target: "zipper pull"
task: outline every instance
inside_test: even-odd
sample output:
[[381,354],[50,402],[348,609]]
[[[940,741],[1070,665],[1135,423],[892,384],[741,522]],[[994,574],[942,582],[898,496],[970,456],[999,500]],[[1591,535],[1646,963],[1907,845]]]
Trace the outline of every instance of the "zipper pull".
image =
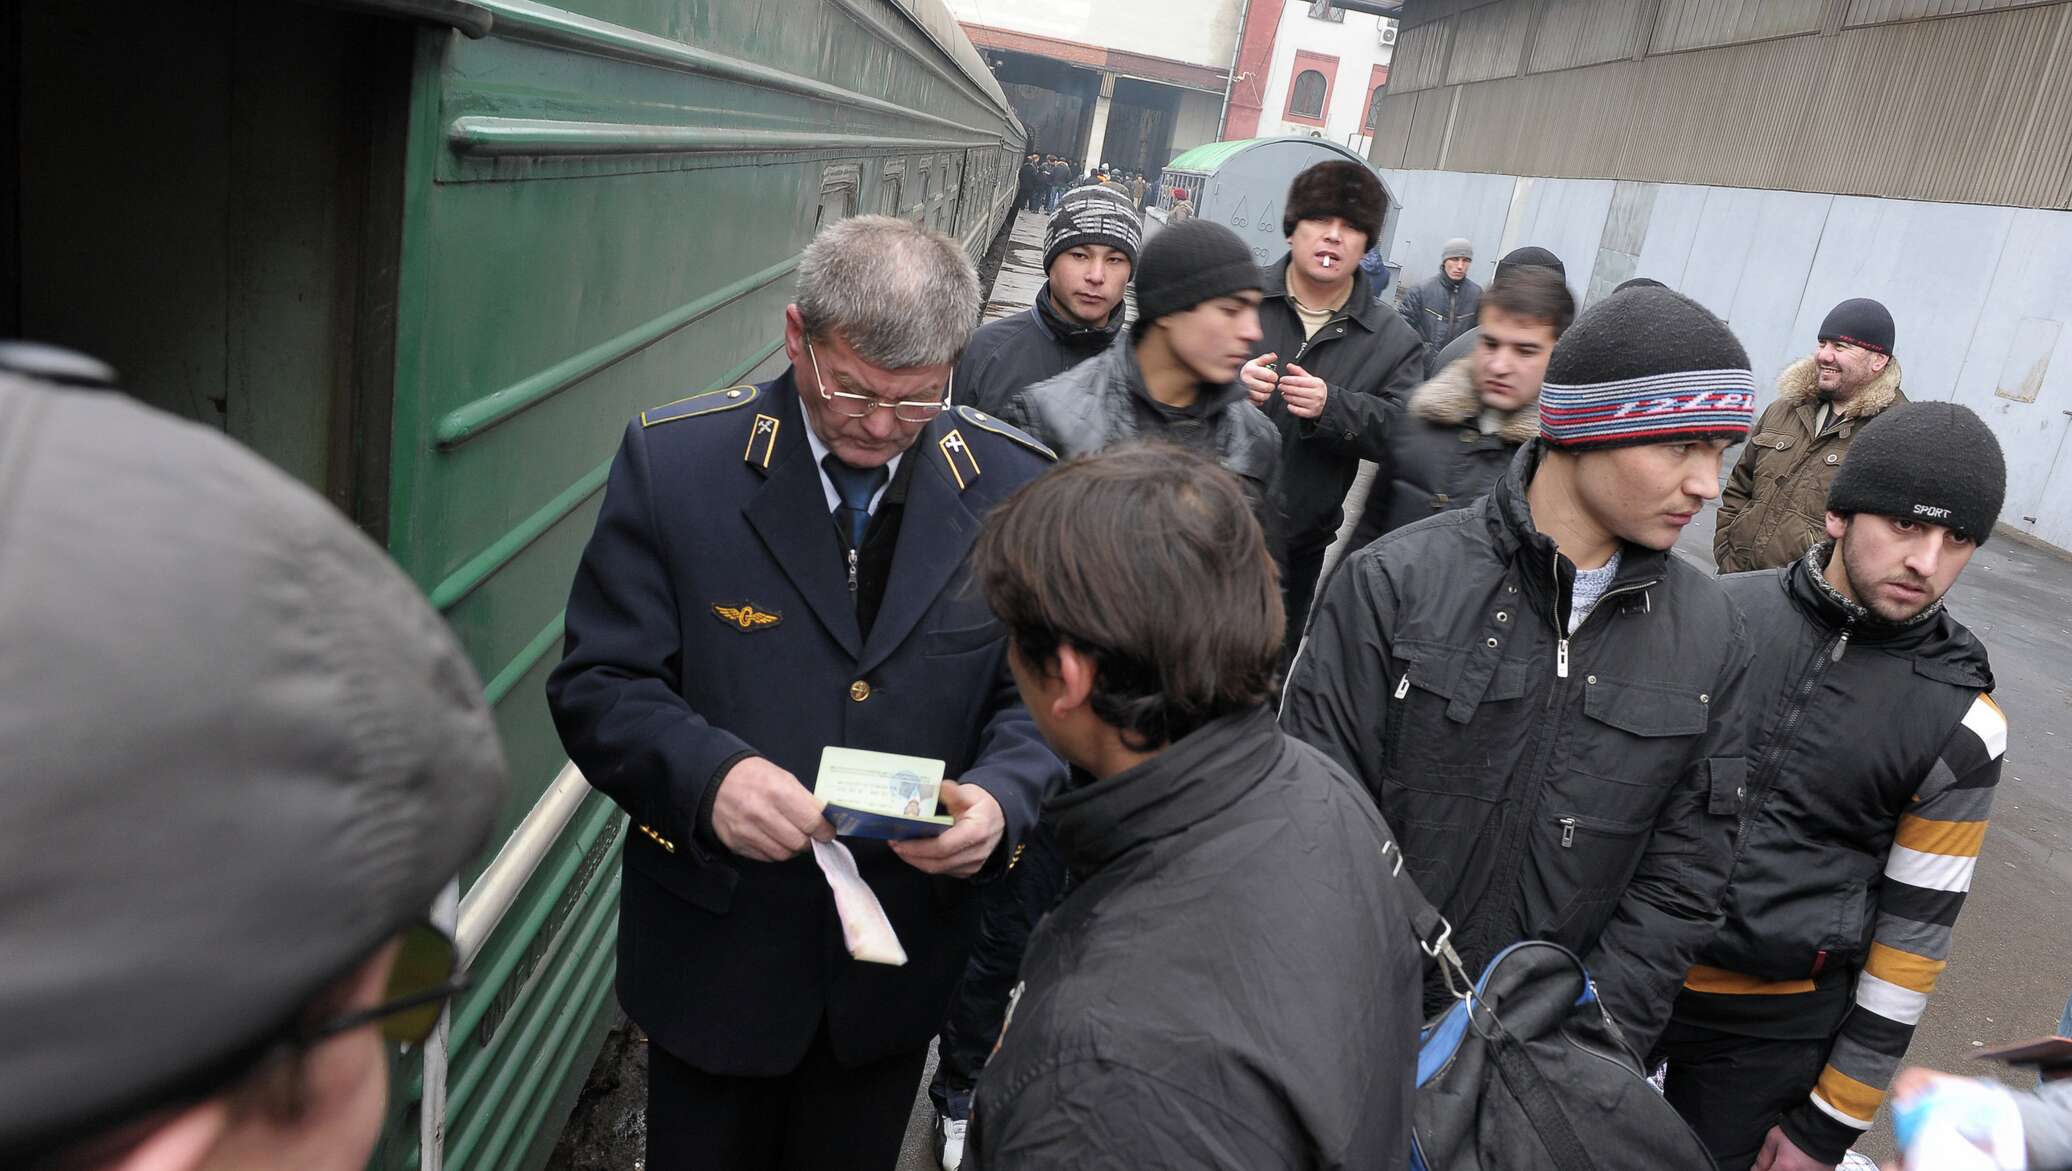
[[1562,828],[1562,833],[1560,843],[1563,848],[1572,848],[1574,841],[1577,824],[1577,819],[1572,816],[1557,819]]
[[1410,686],[1410,681],[1407,671],[1402,677],[1393,694],[1393,698],[1400,701],[1406,697]]
[[1848,643],[1850,632],[1846,627],[1840,634],[1830,657],[1831,663],[1838,663],[1844,656]]
[[1569,640],[1564,637],[1557,641],[1557,677],[1566,679],[1569,675]]
[[858,592],[858,551],[852,548],[848,551],[847,564],[847,583],[849,592],[853,595]]

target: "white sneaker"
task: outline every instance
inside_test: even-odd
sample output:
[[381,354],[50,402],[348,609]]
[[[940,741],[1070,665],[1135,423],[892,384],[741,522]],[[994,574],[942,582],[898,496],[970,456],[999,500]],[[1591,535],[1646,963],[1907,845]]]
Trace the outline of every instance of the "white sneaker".
[[965,1138],[968,1124],[967,1120],[945,1118],[938,1115],[937,1131],[940,1144],[939,1161],[943,1171],[959,1171],[965,1149]]

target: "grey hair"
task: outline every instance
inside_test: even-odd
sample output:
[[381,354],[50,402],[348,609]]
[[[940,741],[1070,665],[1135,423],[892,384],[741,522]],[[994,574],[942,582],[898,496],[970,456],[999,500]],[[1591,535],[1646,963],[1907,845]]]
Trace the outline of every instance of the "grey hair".
[[796,300],[807,336],[820,339],[836,331],[864,360],[885,369],[905,369],[951,363],[959,357],[975,328],[980,305],[977,277],[962,249],[947,236],[898,217],[861,215],[842,219],[822,229],[807,248],[799,264]]

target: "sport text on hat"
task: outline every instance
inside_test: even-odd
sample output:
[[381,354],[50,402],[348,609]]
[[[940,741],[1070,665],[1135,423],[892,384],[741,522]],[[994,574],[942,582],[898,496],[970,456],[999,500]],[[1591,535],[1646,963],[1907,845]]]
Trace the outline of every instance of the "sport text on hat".
[[1997,522],[2005,500],[2006,474],[2004,455],[1992,431],[1976,413],[1958,404],[1931,401],[1902,404],[1880,413],[1857,430],[1828,494],[1827,509],[1840,514],[1863,512],[1945,527],[1982,545]]

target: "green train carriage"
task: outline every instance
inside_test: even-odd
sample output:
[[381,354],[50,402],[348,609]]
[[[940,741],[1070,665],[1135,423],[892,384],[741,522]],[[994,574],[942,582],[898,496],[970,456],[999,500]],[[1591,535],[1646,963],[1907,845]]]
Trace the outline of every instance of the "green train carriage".
[[626,417],[691,389],[769,376],[783,367],[781,316],[800,254],[820,222],[864,211],[907,216],[954,235],[976,260],[1012,208],[1025,133],[941,0],[583,0],[557,7],[525,0],[335,0],[322,4],[165,0],[150,4],[30,5],[0,28],[16,74],[0,112],[16,129],[20,165],[0,191],[15,230],[0,236],[0,324],[9,332],[106,357],[147,402],[226,431],[319,489],[385,545],[453,623],[484,679],[514,772],[495,850],[472,865],[445,903],[477,982],[454,1006],[447,1037],[397,1062],[391,1121],[373,1165],[385,1169],[533,1168],[543,1163],[610,1022],[618,867],[626,820],[569,767],[545,711],[542,683],[560,648],[565,595]]

